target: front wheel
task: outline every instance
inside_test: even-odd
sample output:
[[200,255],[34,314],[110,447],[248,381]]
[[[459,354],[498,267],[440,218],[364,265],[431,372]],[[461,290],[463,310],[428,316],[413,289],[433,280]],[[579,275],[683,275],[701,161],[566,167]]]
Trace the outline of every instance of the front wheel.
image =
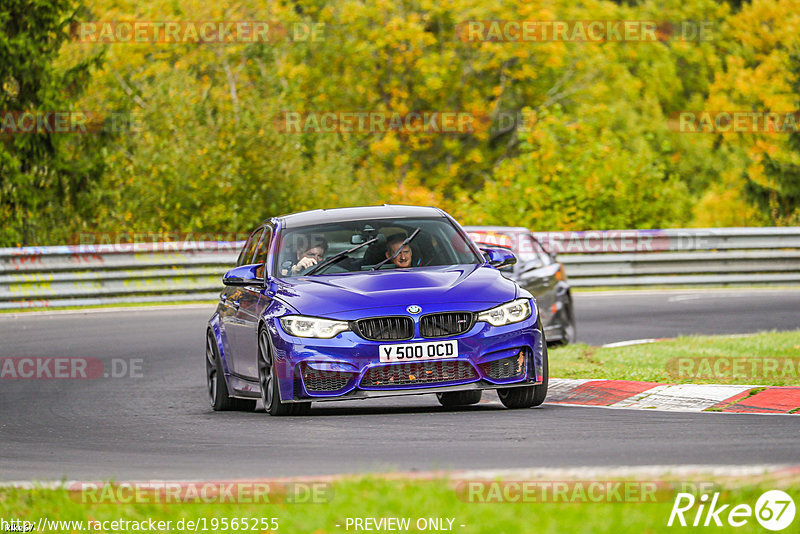
[[544,401],[547,394],[549,378],[549,367],[547,346],[543,338],[543,366],[542,371],[543,375],[542,384],[533,386],[526,386],[507,388],[497,390],[498,396],[503,405],[511,409],[528,408],[541,405]]
[[283,403],[280,398],[278,379],[267,332],[266,328],[262,327],[259,332],[258,351],[259,349],[258,364],[259,380],[262,400],[266,412],[272,416],[303,415],[309,413],[311,402],[297,403]]
[[207,334],[206,353],[206,368],[207,390],[211,407],[215,411],[230,411],[234,410],[247,411],[254,411],[256,403],[255,400],[232,398],[229,395],[215,338],[212,332],[208,330]]

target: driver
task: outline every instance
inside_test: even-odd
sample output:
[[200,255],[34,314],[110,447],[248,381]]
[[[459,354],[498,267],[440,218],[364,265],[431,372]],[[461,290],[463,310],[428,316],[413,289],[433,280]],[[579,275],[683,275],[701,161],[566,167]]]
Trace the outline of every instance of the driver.
[[397,233],[387,238],[386,247],[386,257],[387,259],[391,258],[391,262],[395,264],[398,268],[404,268],[411,267],[412,257],[412,251],[410,245],[406,244],[400,253],[393,257],[398,251],[398,250],[405,240],[407,236],[401,233]]
[[322,235],[314,235],[300,241],[296,253],[297,259],[289,269],[282,269],[282,275],[294,275],[317,264],[322,261],[328,248],[327,240]]

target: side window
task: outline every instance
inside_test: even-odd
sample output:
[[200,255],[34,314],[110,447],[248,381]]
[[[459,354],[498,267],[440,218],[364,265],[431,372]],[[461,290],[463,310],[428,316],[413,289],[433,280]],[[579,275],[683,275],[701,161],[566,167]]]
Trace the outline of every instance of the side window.
[[536,249],[544,264],[545,265],[549,265],[555,262],[554,261],[550,254],[546,251],[542,244],[533,236],[531,234],[530,238],[535,244]]
[[259,237],[264,229],[260,228],[253,232],[244,247],[237,261],[237,266],[246,265],[250,264],[259,241]]
[[532,237],[526,234],[520,234],[518,244],[518,257],[521,262],[537,262],[543,265],[551,263],[544,253],[540,244]]
[[260,264],[257,274],[261,279],[265,273],[264,266],[265,268],[265,263],[269,249],[272,235],[272,228],[266,227],[262,235],[255,252],[255,256],[254,263]]

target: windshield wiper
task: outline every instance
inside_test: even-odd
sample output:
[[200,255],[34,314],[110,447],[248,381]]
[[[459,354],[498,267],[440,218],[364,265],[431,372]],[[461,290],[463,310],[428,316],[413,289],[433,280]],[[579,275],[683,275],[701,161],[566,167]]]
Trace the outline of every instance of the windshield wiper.
[[372,270],[376,270],[383,266],[386,263],[392,260],[398,256],[407,244],[411,242],[421,230],[421,228],[417,228],[408,238],[406,238],[394,254],[390,257],[385,259],[373,267]]
[[311,275],[325,267],[341,259],[351,253],[363,247],[371,244],[377,241],[378,237],[374,238],[349,249],[341,252],[337,254],[325,261],[317,265],[302,276],[307,276]]

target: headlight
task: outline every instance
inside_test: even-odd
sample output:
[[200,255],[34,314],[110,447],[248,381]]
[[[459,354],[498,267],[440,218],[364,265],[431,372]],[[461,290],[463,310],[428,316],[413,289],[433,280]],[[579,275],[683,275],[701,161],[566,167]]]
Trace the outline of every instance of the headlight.
[[279,318],[285,331],[291,335],[299,337],[312,338],[332,338],[344,331],[349,330],[349,326],[348,322],[313,317],[309,317],[297,315],[292,315]]
[[532,311],[529,299],[521,298],[501,305],[479,313],[477,320],[487,322],[494,326],[501,326],[522,321],[530,317]]

